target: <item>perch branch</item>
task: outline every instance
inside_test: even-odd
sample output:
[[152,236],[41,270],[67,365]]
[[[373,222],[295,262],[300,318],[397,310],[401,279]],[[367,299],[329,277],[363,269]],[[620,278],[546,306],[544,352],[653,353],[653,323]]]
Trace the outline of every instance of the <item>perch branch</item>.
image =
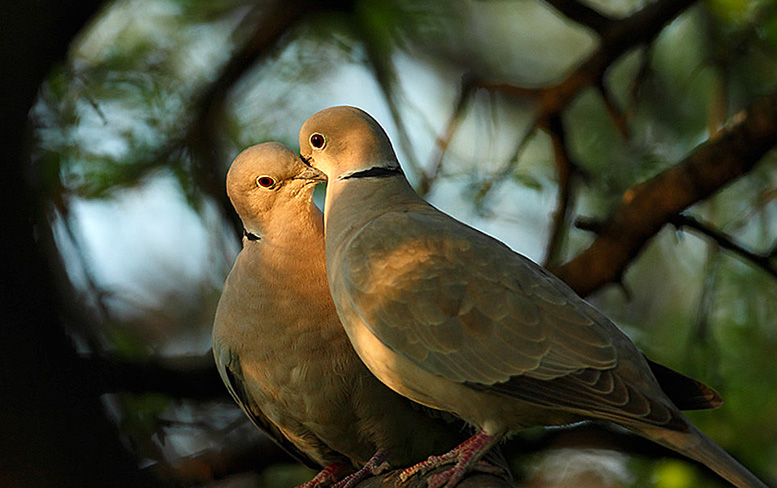
[[[451,466],[444,466],[424,474],[417,474],[405,482],[400,481],[399,476],[402,470],[394,470],[379,476],[368,478],[357,485],[357,488],[427,488],[427,480],[431,475],[439,473],[451,468]],[[508,481],[500,477],[493,475],[475,472],[471,472],[460,482],[456,486],[459,488],[511,488],[512,486]]]
[[735,117],[730,125],[693,151],[688,157],[658,175],[627,190],[623,196],[620,205],[606,222],[598,224],[597,237],[589,247],[572,260],[551,270],[580,294],[584,296],[617,279],[656,233],[677,214],[693,204],[706,198],[726,185],[750,171],[755,165],[777,142],[777,93],[755,102]]

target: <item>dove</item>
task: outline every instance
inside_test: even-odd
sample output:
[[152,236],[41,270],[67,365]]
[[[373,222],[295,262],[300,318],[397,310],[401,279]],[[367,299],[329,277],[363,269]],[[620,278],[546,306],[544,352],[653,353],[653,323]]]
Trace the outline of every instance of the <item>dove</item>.
[[721,404],[720,396],[709,387],[647,359],[634,343],[609,319],[545,269],[496,240],[438,210],[417,195],[405,177],[387,134],[371,116],[358,108],[341,106],[325,109],[311,116],[302,126],[299,137],[301,158],[327,175],[324,215],[327,277],[339,317],[357,353],[374,375],[396,392],[426,406],[453,413],[476,428],[478,432],[455,449],[406,470],[405,476],[454,459],[454,467],[428,477],[429,488],[453,487],[483,454],[512,433],[534,426],[562,426],[584,421],[611,422],[700,462],[739,488],[767,486],[693,425],[679,410],[713,408]]
[[243,246],[226,281],[214,316],[213,351],[218,370],[231,395],[255,425],[301,462],[324,470],[304,486],[328,485],[361,467],[348,479],[353,482],[380,471],[383,460],[396,468],[412,465],[439,451],[451,449],[469,436],[461,430],[464,424],[452,416],[443,417],[412,402],[387,388],[370,373],[355,353],[338,318],[329,293],[325,272],[323,216],[311,200],[318,173],[305,166],[296,154],[279,143],[264,143],[246,149],[233,161],[227,176],[227,193],[244,226]]

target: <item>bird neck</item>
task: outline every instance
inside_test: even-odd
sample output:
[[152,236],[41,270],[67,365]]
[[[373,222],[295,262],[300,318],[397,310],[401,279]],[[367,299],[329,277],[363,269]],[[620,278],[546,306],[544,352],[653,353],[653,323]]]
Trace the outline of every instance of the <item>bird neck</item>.
[[[326,242],[327,249],[338,249],[343,242],[351,237],[366,224],[382,214],[394,211],[402,211],[428,205],[412,188],[404,176],[399,173],[395,176],[333,180],[327,187],[324,215]],[[330,253],[326,255],[329,262]]]
[[311,198],[305,201],[297,200],[291,200],[285,205],[274,208],[272,212],[267,212],[263,217],[260,225],[247,225],[244,234],[249,244],[265,245],[279,245],[286,249],[300,247],[300,236],[323,236],[323,219],[322,212],[316,207]]

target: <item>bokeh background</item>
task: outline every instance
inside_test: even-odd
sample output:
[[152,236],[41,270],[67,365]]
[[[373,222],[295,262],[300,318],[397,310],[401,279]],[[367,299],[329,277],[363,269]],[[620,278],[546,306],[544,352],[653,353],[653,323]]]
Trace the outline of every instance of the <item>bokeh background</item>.
[[[777,143],[777,8],[775,0],[546,0],[354,0],[350,1],[122,0],[66,6],[41,0],[11,7],[3,17],[5,131],[9,138],[2,194],[5,243],[3,326],[4,368],[2,467],[8,486],[140,486],[289,487],[307,480],[313,472],[294,464],[250,425],[218,381],[209,351],[212,320],[222,283],[239,249],[240,226],[223,191],[229,162],[245,147],[273,139],[297,149],[297,131],[306,117],[327,106],[351,104],[370,112],[387,130],[412,183],[433,204],[561,274],[600,236],[627,234],[708,173],[736,166],[725,180],[662,218],[628,257],[595,255],[596,263],[612,262],[612,274],[589,269],[594,286],[575,288],[616,321],[650,357],[719,389],[726,402],[718,411],[691,413],[694,423],[770,483],[777,481],[777,162],[771,147]],[[505,445],[520,487],[576,486],[681,488],[726,486],[706,471],[658,447],[616,430],[584,426],[565,431],[532,430]],[[611,219],[649,182],[657,181],[659,200],[627,222]],[[694,156],[702,173],[690,173],[684,186],[661,185],[660,178]],[[757,124],[760,136],[726,135]]]

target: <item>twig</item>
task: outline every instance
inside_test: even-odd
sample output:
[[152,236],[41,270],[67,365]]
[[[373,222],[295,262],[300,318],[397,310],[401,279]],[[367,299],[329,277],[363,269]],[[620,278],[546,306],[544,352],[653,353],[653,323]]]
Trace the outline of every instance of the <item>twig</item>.
[[[623,19],[614,20],[604,17],[598,20],[593,20],[598,14],[584,6],[577,6],[566,0],[550,0],[551,4],[562,12],[599,32],[602,38],[599,48],[587,58],[571,73],[558,84],[538,88],[524,87],[503,83],[480,80],[474,82],[475,87],[486,89],[493,92],[499,92],[517,100],[534,99],[539,102],[535,115],[535,123],[516,149],[516,156],[508,160],[504,168],[483,184],[482,188],[476,197],[476,203],[480,203],[504,176],[510,173],[525,142],[538,124],[545,123],[549,117],[561,113],[586,87],[601,85],[607,69],[623,54],[635,46],[649,42],[660,32],[664,25],[693,4],[695,0],[663,0],[650,4],[641,10]],[[602,90],[605,103],[620,133],[627,139],[629,132],[623,115],[619,113],[606,91]]]
[[[542,120],[551,114],[561,112],[584,89],[597,83],[615,60],[634,47],[648,42],[656,36],[668,22],[694,4],[696,0],[661,0],[650,4],[630,16],[612,22],[602,34],[600,46],[571,73],[557,85],[539,88],[525,88],[503,83],[481,82],[477,85],[490,90],[498,91],[516,99],[534,98],[539,100],[540,104],[535,118]],[[555,3],[569,3],[559,1]]]
[[711,323],[715,302],[716,287],[720,262],[720,247],[713,242],[708,248],[707,257],[703,274],[702,290],[697,311],[695,323],[691,331],[690,337],[685,347],[687,356],[691,358],[693,365],[697,368],[701,367],[709,372],[702,377],[710,378],[714,376],[718,379],[715,384],[723,384],[716,367],[720,354],[719,346],[716,342],[711,330]]
[[777,267],[773,264],[771,260],[773,256],[771,253],[756,253],[746,248],[742,245],[736,242],[728,235],[714,228],[710,224],[703,222],[688,214],[680,214],[670,218],[669,222],[679,229],[686,227],[693,229],[713,240],[718,246],[733,252],[748,262],[762,269],[773,277],[777,278]]
[[259,19],[250,35],[245,39],[222,69],[218,77],[199,93],[194,105],[196,116],[181,139],[172,143],[173,148],[183,145],[192,149],[192,155],[195,179],[201,190],[216,201],[224,214],[229,219],[238,236],[242,234],[242,225],[232,208],[225,189],[222,156],[218,150],[218,123],[222,115],[223,107],[232,87],[239,79],[277,44],[288,30],[308,13],[309,1],[292,2],[274,1],[257,7],[250,16]]
[[467,80],[462,78],[460,93],[456,105],[445,130],[442,137],[437,140],[437,151],[433,158],[428,171],[424,171],[420,180],[417,191],[422,196],[426,195],[429,191],[441,172],[445,153],[461,120],[462,116],[472,94],[472,84]]
[[608,114],[613,123],[623,139],[629,140],[631,137],[626,115],[618,106],[612,95],[607,88],[601,79],[597,84],[597,88],[601,96]]
[[547,267],[556,265],[560,257],[565,233],[569,221],[570,211],[572,207],[572,178],[574,174],[576,165],[572,160],[568,148],[562,117],[558,115],[549,116],[547,127],[552,139],[558,178],[558,197],[557,206],[553,216],[552,228],[546,251],[544,266]]
[[374,34],[370,28],[360,23],[357,27],[356,31],[365,47],[368,63],[383,95],[393,120],[396,127],[399,144],[404,150],[406,156],[403,161],[413,172],[420,172],[420,167],[416,160],[414,148],[403,119],[400,113],[399,104],[401,98],[395,89],[399,85],[391,56],[383,53],[381,46],[377,45]]
[[650,75],[652,71],[651,61],[653,45],[652,43],[648,43],[640,54],[640,65],[636,75],[629,85],[629,93],[631,104],[629,111],[634,110],[639,93],[646,80]]
[[539,125],[540,121],[536,120],[531,123],[526,131],[521,137],[517,143],[514,151],[506,160],[502,167],[480,185],[480,189],[474,198],[475,206],[481,206],[488,195],[502,183],[508,175],[510,175],[519,161],[521,155],[527,146]]
[[609,219],[600,225],[598,236],[590,246],[571,261],[552,270],[578,293],[585,296],[621,276],[648,241],[674,216],[691,205],[708,197],[729,183],[749,172],[777,142],[777,93],[755,102],[737,116],[732,124],[700,146],[682,161],[654,177],[627,190],[620,205]]

